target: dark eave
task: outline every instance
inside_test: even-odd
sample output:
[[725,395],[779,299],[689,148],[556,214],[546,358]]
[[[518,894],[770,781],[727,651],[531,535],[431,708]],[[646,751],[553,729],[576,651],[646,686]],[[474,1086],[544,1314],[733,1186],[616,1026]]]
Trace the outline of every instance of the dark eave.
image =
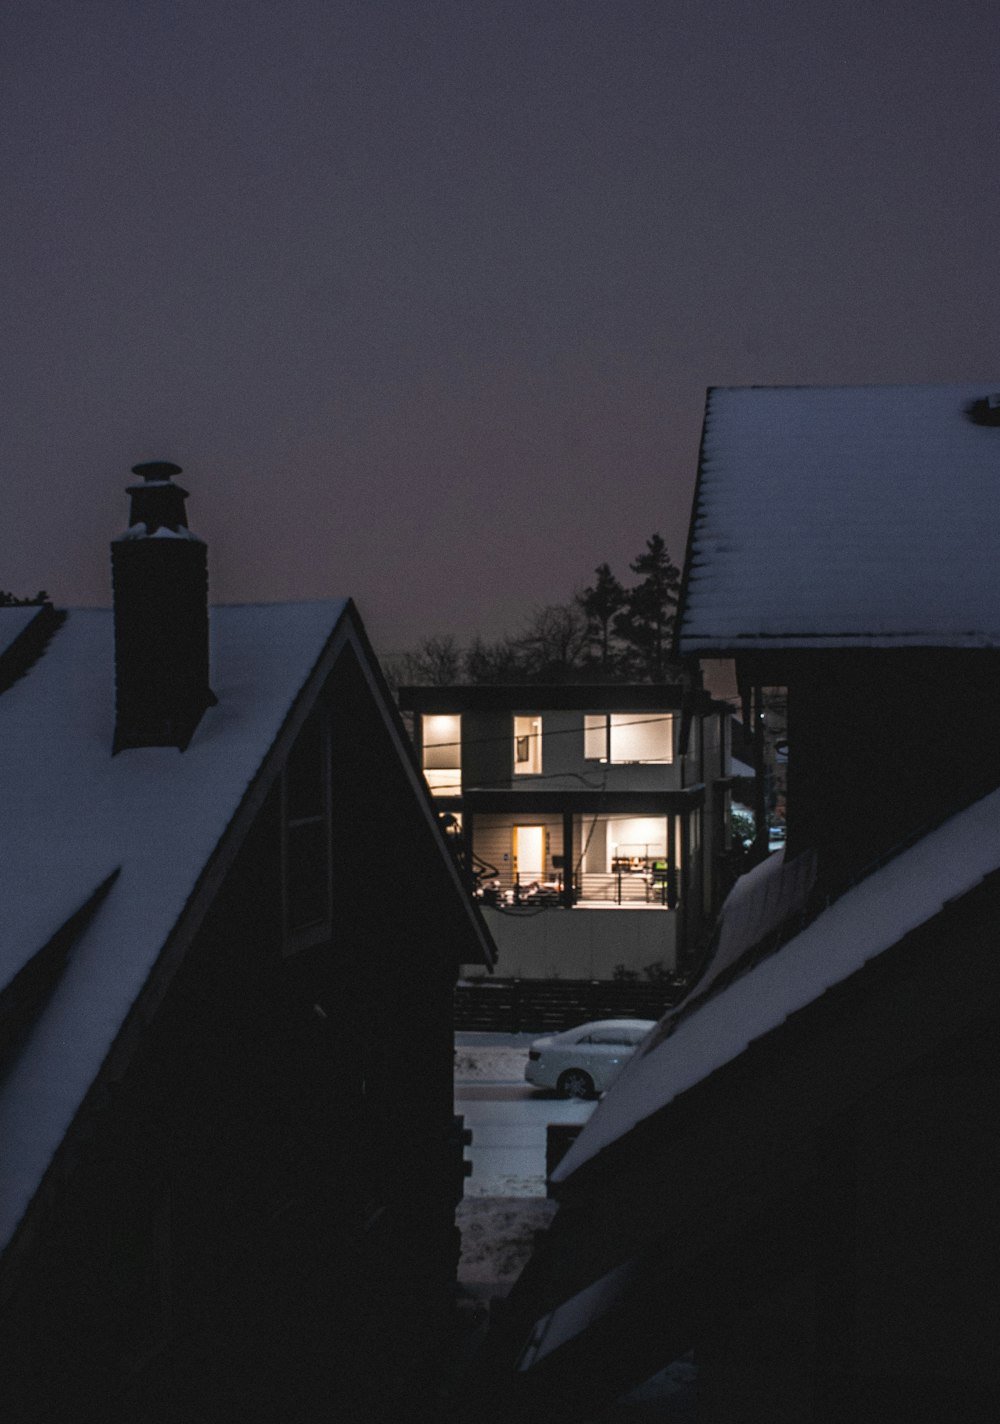
[[913,673],[925,669],[928,676],[953,676],[960,681],[963,669],[967,670],[974,664],[987,668],[991,662],[1000,664],[1000,649],[992,647],[968,648],[952,648],[940,646],[874,646],[870,644],[857,646],[825,646],[818,640],[815,645],[737,646],[733,644],[723,651],[702,650],[696,655],[703,658],[716,657],[734,660],[741,683],[765,686],[785,686],[791,677],[830,676],[838,663],[866,664],[880,669],[880,676],[890,678],[908,666]]

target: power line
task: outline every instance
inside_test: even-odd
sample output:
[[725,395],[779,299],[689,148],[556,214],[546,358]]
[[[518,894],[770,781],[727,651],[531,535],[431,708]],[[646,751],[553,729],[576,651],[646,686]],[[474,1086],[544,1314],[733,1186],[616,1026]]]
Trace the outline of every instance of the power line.
[[[513,740],[513,732],[509,734],[487,736],[455,741],[430,743],[433,750],[479,746],[502,742],[506,744]],[[668,712],[632,720],[622,725],[628,728],[636,726],[667,722],[672,722],[677,713]],[[580,736],[579,727],[555,729],[547,732],[524,734],[528,736],[538,736],[547,739],[563,736]],[[624,716],[632,716],[628,713],[594,713],[584,715],[597,717]],[[420,716],[461,717],[462,713],[427,713]],[[604,762],[607,758],[584,758]],[[429,749],[424,743],[424,750]],[[545,713],[537,715],[544,717]]]

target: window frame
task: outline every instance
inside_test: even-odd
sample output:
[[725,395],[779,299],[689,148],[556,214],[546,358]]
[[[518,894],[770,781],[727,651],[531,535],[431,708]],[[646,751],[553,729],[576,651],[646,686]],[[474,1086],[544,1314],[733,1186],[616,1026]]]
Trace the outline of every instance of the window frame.
[[[462,791],[462,749],[463,718],[461,712],[451,713],[420,713],[420,760],[421,772],[432,796],[459,796]],[[428,720],[433,718],[448,718],[456,723],[455,734],[450,742],[428,744],[426,733]],[[428,752],[443,748],[454,747],[454,759],[449,766],[428,766]],[[434,777],[439,775],[448,776],[450,780],[435,784]]]
[[[536,712],[528,713],[512,713],[513,774],[518,777],[522,776],[541,775],[543,770],[543,714]],[[520,763],[518,756],[518,744],[523,741],[527,744],[528,756]],[[538,730],[530,730],[526,733],[518,733],[518,722],[535,724]],[[535,744],[533,750],[531,744],[533,739]]]
[[[585,712],[584,717],[584,760],[610,766],[666,766],[675,764],[673,712],[650,709],[649,712],[640,711],[624,712]],[[614,718],[633,718],[617,730],[648,721],[664,721],[668,723],[669,756],[664,758],[617,758],[612,755],[613,747]],[[604,755],[595,756],[587,752],[588,737],[599,735],[601,729],[594,724],[599,718],[603,721]]]

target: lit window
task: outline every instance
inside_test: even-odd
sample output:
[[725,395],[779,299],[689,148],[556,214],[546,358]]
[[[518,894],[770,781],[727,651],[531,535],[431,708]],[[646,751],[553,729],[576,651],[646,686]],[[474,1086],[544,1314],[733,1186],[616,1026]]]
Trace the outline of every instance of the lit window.
[[426,781],[434,795],[458,795],[461,790],[461,717],[457,714],[427,714],[422,717],[422,765]]
[[673,759],[673,718],[670,713],[647,712],[586,714],[584,730],[584,756],[588,759],[611,763],[671,763]]
[[632,870],[651,871],[659,861],[665,861],[667,853],[667,820],[663,817],[612,817],[606,819],[607,833],[607,843],[610,860],[609,869],[615,872]]
[[542,720],[541,716],[519,715],[514,717],[514,770],[516,774],[540,774],[542,769]]

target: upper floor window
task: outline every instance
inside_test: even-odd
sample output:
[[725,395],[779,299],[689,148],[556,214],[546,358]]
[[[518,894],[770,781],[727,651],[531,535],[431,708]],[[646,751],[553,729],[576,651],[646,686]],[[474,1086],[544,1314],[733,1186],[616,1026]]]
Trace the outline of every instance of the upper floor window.
[[331,894],[329,752],[326,719],[317,710],[308,719],[299,733],[285,767],[282,789],[284,830],[283,867],[285,927],[289,949],[317,942],[329,933]]
[[671,713],[646,712],[585,714],[584,751],[585,758],[608,763],[671,763],[673,759],[673,718]]
[[423,771],[429,787],[435,795],[458,795],[461,791],[461,718],[459,714],[425,714],[422,718],[421,735]]
[[516,715],[513,720],[514,724],[514,773],[519,774],[540,774],[542,769],[542,718],[538,715]]

